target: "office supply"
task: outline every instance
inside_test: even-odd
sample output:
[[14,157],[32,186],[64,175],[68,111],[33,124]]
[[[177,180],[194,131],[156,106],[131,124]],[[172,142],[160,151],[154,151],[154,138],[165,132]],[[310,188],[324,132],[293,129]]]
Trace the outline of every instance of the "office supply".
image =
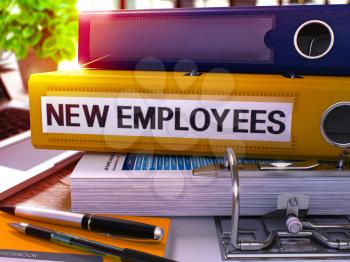
[[308,212],[309,206],[308,197],[295,193],[280,195],[276,203],[276,211],[262,217],[240,217],[242,205],[241,198],[242,189],[240,185],[241,179],[239,172],[239,165],[233,150],[229,147],[226,151],[224,165],[228,172],[231,180],[232,205],[231,218],[216,218],[217,235],[223,259],[226,260],[249,259],[274,259],[278,258],[283,259],[300,259],[304,258],[309,259],[350,259],[350,245],[348,237],[350,230],[350,221],[348,216],[342,216],[338,214],[334,216],[309,216]]
[[[76,212],[125,214],[145,216],[225,216],[231,214],[231,191],[230,178],[223,166],[223,158],[209,157],[135,154],[118,154],[86,153],[79,162],[71,176],[71,192],[72,210]],[[239,159],[239,164],[241,179],[241,214],[245,216],[260,216],[276,210],[276,203],[280,195],[295,193],[299,195],[307,195],[309,199],[309,215],[350,215],[350,191],[350,168],[346,164],[343,170],[338,169],[336,161],[332,162]]]
[[[171,241],[167,243],[167,252],[166,257],[179,261],[199,261],[203,262],[222,261],[215,225],[214,217],[173,217],[171,220],[171,231],[175,232],[172,236]],[[5,203],[17,203],[23,198],[27,199],[28,203],[35,203],[52,208],[61,207],[63,202],[65,202],[66,195],[57,195],[48,188],[39,194],[39,199],[37,196],[38,187],[41,187],[46,184],[54,184],[55,190],[66,192],[69,185],[65,179],[59,183],[54,183],[56,176],[50,176],[34,186],[32,185],[27,189],[17,194],[6,199]],[[302,261],[322,262],[322,259],[312,259],[308,260],[304,258]],[[283,262],[286,260],[282,258],[280,259],[274,259],[275,262]],[[261,261],[261,259],[250,260],[248,261],[256,262]],[[337,260],[338,261],[347,262],[347,259]],[[11,221],[11,217],[9,215],[9,221]],[[9,229],[6,225],[4,229]],[[259,238],[264,240],[264,237]]]
[[114,246],[112,246],[101,243],[83,238],[63,233],[54,231],[50,229],[40,227],[24,223],[11,223],[7,225],[9,225],[20,233],[48,241],[62,245],[64,245],[75,248],[81,249],[102,255],[114,257],[120,257],[124,261],[154,262],[158,262],[175,261],[169,259],[157,256],[131,249],[127,248],[121,248]]
[[62,211],[26,206],[12,206],[8,205],[4,206],[0,206],[0,211],[1,211],[21,217],[39,221],[78,228],[80,228],[91,231],[100,232],[113,235],[120,235],[126,237],[132,237],[159,240],[163,237],[163,230],[156,226],[122,219],[103,216],[99,216],[88,214],[81,214]]
[[30,134],[28,102],[20,97],[11,96],[12,73],[7,72],[0,75],[0,171],[3,175],[0,185],[0,200],[1,200],[33,183],[78,160],[81,155],[78,151],[45,150],[33,149],[30,139]]
[[[170,219],[164,218],[129,217],[112,216],[118,218],[124,218],[130,220],[152,224],[156,224],[164,229],[164,235],[161,241],[132,240],[124,238],[118,238],[104,235],[100,233],[86,231],[79,229],[33,221],[34,220],[25,219],[25,224],[26,223],[48,228],[56,231],[63,232],[109,245],[114,245],[123,248],[129,248],[159,256],[164,256],[171,247],[169,244],[173,235],[169,232],[170,228]],[[58,245],[49,245],[41,240],[40,239],[30,238],[28,243],[28,238],[16,232],[6,224],[11,223],[21,223],[24,219],[4,213],[0,213],[0,235],[1,233],[0,244],[2,250],[16,250],[20,251],[45,252],[60,254],[86,254],[85,252]],[[116,261],[106,257],[105,256],[104,261]]]
[[191,76],[175,72],[76,70],[32,75],[29,84],[31,115],[32,143],[37,148],[85,150],[89,151],[132,152],[132,151],[158,153],[170,152],[175,154],[208,153],[222,154],[227,146],[233,146],[239,155],[269,158],[274,157],[291,159],[298,158],[336,158],[340,150],[334,146],[334,142],[340,142],[345,137],[349,136],[350,122],[348,117],[350,106],[349,77],[332,77],[306,76],[302,78],[290,78],[280,75],[259,75],[212,73]]
[[48,262],[63,262],[61,261],[70,262],[103,262],[102,258],[99,256],[90,255],[70,254],[63,254],[44,252],[26,251],[18,250],[14,250],[0,249],[0,260],[3,262],[10,262],[14,261],[19,262],[34,262],[32,261],[41,262],[39,261]]
[[171,71],[188,71],[195,69],[204,72],[219,70],[233,72],[256,73],[270,73],[285,74],[291,72],[296,74],[333,75],[349,75],[349,46],[347,40],[350,34],[347,30],[350,11],[350,5],[308,6],[299,6],[295,5],[280,7],[208,8],[184,9],[139,10],[92,12],[81,12],[79,19],[79,63],[88,68]]

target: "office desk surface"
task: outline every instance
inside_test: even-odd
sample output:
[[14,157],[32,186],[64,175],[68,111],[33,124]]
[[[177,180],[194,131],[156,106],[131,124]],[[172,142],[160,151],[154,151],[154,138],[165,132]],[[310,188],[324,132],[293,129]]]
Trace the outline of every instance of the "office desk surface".
[[0,202],[0,204],[23,204],[54,209],[65,210],[70,210],[70,193],[69,176],[75,167],[76,163],[73,164],[38,182]]
[[[216,235],[215,223],[213,217],[177,217],[172,219],[172,238],[169,243],[168,252],[168,257],[178,261],[191,262],[193,261],[208,262],[222,261],[219,247]],[[6,199],[0,203],[1,204],[25,204],[56,209],[66,210],[70,209],[69,175],[76,165],[73,164],[37,183]],[[289,261],[306,261],[304,260],[287,260]],[[325,260],[312,260],[314,262]],[[275,261],[287,261],[285,260],[272,260]],[[248,260],[252,262],[259,260]],[[336,260],[339,262],[347,260]]]
[[[177,217],[172,219],[172,233],[173,237],[169,243],[168,257],[179,261],[190,262],[209,262],[222,261],[216,234],[214,219],[211,217]],[[0,204],[23,204],[62,210],[70,210],[70,193],[69,176],[73,170],[76,164],[72,164],[56,173],[10,197],[0,202]],[[21,84],[19,76],[17,72],[8,72],[6,75],[6,81],[14,87],[11,95],[22,98],[24,94],[21,90]],[[272,260],[275,262],[287,260]],[[314,262],[323,260],[311,260]],[[339,262],[348,260],[336,260]],[[292,260],[295,261],[306,261],[304,260]],[[254,262],[252,259],[248,261]]]
[[[222,261],[217,241],[214,220],[210,217],[195,217],[187,218],[182,217],[172,219],[172,237],[169,243],[168,253],[168,257],[181,261],[196,261],[207,262]],[[54,209],[69,210],[70,206],[69,176],[76,164],[73,164],[39,182],[4,200],[0,204],[23,204],[50,208]]]

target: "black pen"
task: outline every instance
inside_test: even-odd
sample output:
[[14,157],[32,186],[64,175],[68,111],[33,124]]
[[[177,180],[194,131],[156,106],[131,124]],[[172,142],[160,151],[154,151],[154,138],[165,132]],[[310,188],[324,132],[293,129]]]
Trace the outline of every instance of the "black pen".
[[68,226],[97,232],[106,233],[112,235],[118,235],[126,237],[160,240],[163,235],[163,230],[159,227],[153,225],[110,217],[86,214],[81,214],[69,212],[38,208],[23,206],[11,206],[8,205],[4,206],[0,206],[0,211],[15,215],[16,216],[53,224]]
[[40,227],[39,227],[24,223],[13,223],[11,224],[7,224],[16,230],[27,235],[42,239],[48,241],[63,245],[81,249],[85,250],[101,255],[113,256],[120,257],[122,261],[135,262],[173,262],[175,261],[166,258],[135,250],[126,248],[121,248],[104,244],[75,236],[63,233]]

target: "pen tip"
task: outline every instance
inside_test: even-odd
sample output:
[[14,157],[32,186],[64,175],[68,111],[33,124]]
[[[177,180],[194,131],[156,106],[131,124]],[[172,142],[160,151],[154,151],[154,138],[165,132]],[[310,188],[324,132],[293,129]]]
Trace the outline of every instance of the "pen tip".
[[27,224],[21,223],[8,223],[8,227],[9,226],[16,230],[20,232],[25,233],[26,225]]
[[0,211],[10,214],[15,214],[15,206],[7,205],[0,205]]

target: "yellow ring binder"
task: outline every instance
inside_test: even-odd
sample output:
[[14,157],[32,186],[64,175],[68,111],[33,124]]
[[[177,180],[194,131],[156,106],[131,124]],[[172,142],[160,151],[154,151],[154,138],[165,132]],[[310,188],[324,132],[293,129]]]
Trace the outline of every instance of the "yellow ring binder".
[[[279,75],[238,74],[222,73],[203,73],[199,75],[190,76],[180,72],[120,71],[94,70],[75,70],[77,71],[55,72],[32,75],[29,84],[32,137],[33,145],[39,148],[72,149],[89,151],[150,152],[155,153],[222,154],[227,146],[232,146],[240,156],[302,158],[311,156],[318,158],[334,158],[339,155],[339,149],[327,142],[320,130],[322,116],[329,107],[339,102],[350,101],[350,79],[346,77],[308,76],[300,78],[289,78]],[[343,121],[333,132],[349,133],[348,121]],[[338,122],[347,117],[343,115]]]

